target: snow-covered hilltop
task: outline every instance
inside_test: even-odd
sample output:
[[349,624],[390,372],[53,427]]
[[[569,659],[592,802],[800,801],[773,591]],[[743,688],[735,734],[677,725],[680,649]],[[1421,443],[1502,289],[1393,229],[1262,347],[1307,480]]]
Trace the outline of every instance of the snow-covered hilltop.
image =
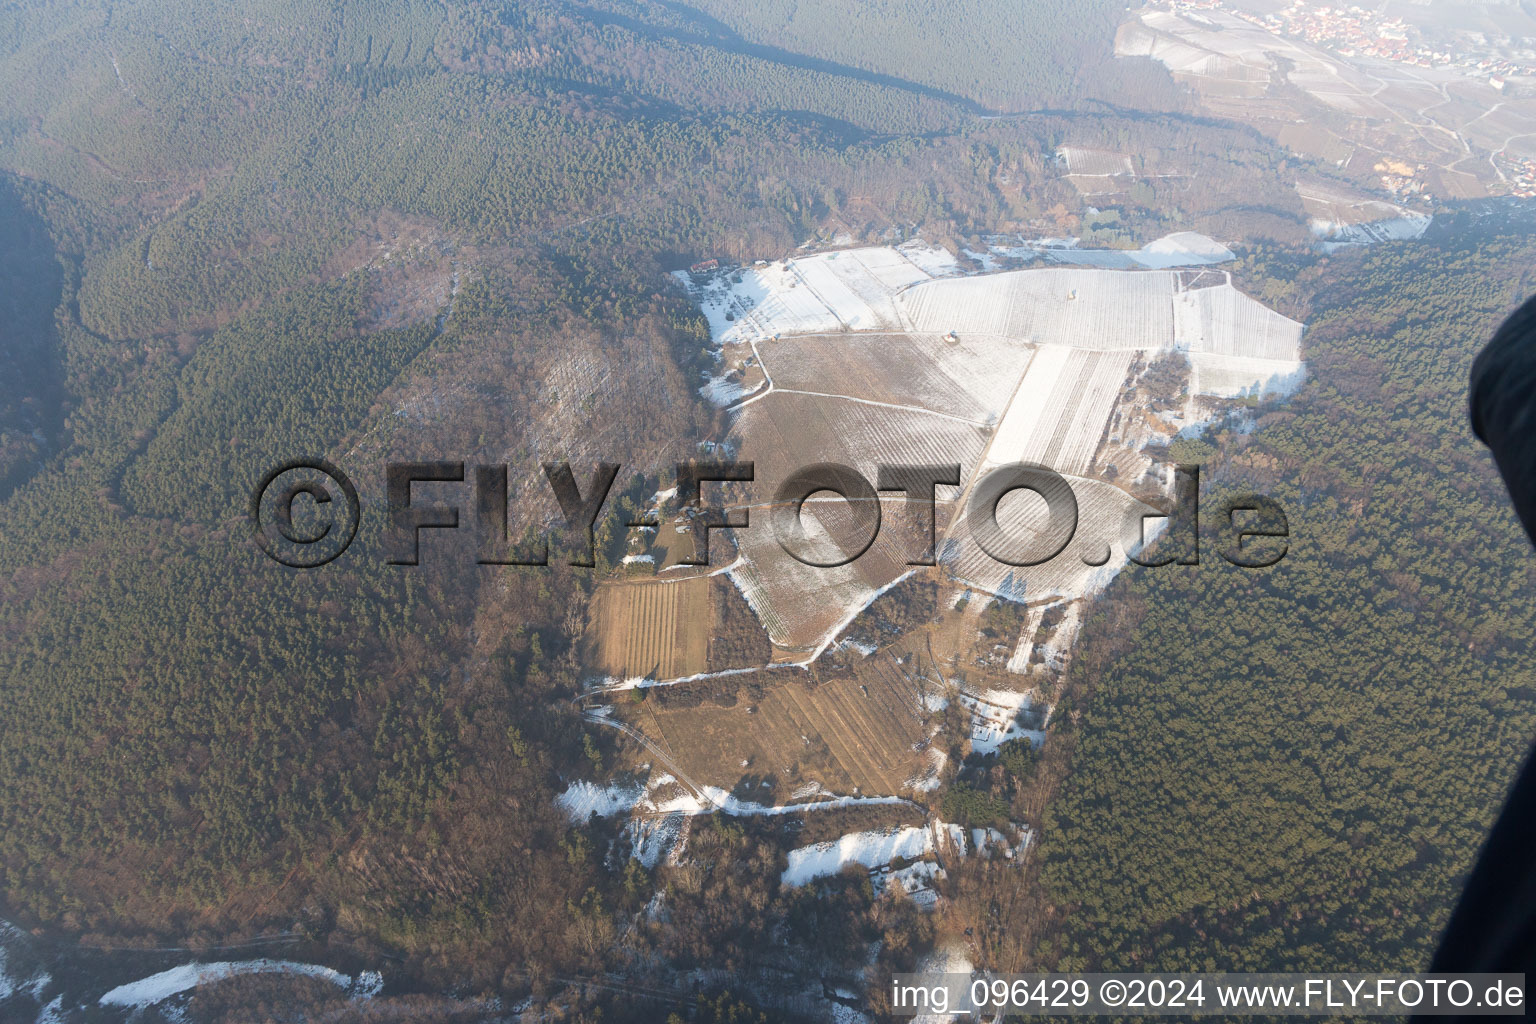
[[[987,593],[1019,601],[1083,597],[1102,588],[1125,561],[1118,525],[1146,506],[1140,498],[1163,487],[1163,470],[1143,450],[1208,420],[1227,399],[1288,392],[1301,378],[1300,325],[1240,291],[1220,264],[1232,254],[1207,237],[1184,231],[1134,251],[1084,250],[1059,240],[1020,249],[1031,265],[1019,270],[969,274],[958,257],[922,242],[800,255],[748,267],[678,275],[709,319],[720,365],[703,390],[737,413],[729,443],[757,463],[759,481],[744,504],[763,506],[779,482],[800,465],[823,460],[853,466],[873,481],[879,463],[961,464],[966,472],[962,495],[991,467],[1023,461],[1047,465],[1069,479],[1079,500],[1083,542],[1114,549],[1109,561],[1091,565],[1075,544],[1043,565],[1022,570],[993,560],[958,526],[960,501],[940,501],[941,562],[951,578]],[[874,599],[910,571],[900,536],[882,534],[864,555],[839,568],[807,567],[785,553],[769,529],[739,531],[740,559],[730,572],[777,646],[814,659]],[[1043,531],[1044,507],[1016,502],[1002,513],[1005,530]],[[838,533],[838,503],[811,503],[804,514],[828,536]]]

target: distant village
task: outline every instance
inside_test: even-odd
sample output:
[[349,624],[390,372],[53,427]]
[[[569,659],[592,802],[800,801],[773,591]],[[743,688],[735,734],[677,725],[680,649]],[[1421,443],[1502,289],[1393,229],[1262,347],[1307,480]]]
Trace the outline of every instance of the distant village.
[[1536,198],[1536,159],[1513,159],[1505,158],[1499,162],[1500,169],[1506,173],[1511,194],[1521,198]]
[[[1295,0],[1279,13],[1261,15],[1234,7],[1225,0],[1166,0],[1164,6],[1178,14],[1218,9],[1277,35],[1298,38],[1345,58],[1368,57],[1429,69],[1454,69],[1469,77],[1485,79],[1495,90],[1504,91],[1511,79],[1536,77],[1536,64],[1524,63],[1479,50],[1463,51],[1455,38],[1429,42],[1418,28],[1399,18],[1357,6],[1331,6]],[[1495,164],[1505,179],[1510,194],[1522,198],[1536,198],[1536,160],[1494,155]],[[1412,178],[1383,177],[1383,186],[1401,197],[1418,190]]]
[[1297,37],[1346,57],[1371,57],[1427,68],[1455,68],[1472,77],[1486,77],[1494,88],[1502,90],[1511,77],[1536,76],[1536,66],[1477,51],[1467,52],[1457,49],[1455,41],[1441,41],[1431,44],[1423,39],[1420,30],[1401,19],[1357,6],[1332,6],[1312,4],[1298,0],[1277,14],[1260,15],[1231,6],[1223,0],[1167,0],[1166,7],[1176,12],[1220,10],[1279,35]]
[[1472,77],[1486,77],[1494,88],[1502,90],[1509,78],[1536,75],[1536,66],[1520,63],[1483,52],[1465,52],[1458,49],[1455,39],[1431,44],[1424,40],[1420,31],[1402,20],[1356,6],[1344,7],[1316,6],[1296,0],[1279,14],[1260,16],[1248,14],[1239,15],[1274,32],[1299,37],[1346,57],[1366,56],[1427,68],[1455,68]]

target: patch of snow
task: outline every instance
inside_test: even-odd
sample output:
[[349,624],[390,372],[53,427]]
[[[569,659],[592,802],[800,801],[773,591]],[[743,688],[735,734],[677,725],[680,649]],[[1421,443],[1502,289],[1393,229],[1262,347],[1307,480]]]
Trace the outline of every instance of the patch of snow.
[[[1068,604],[1062,618],[1051,633],[1040,645],[1044,665],[1058,669],[1064,665],[1067,652],[1076,636],[1081,614],[1079,603],[1073,602]],[[1166,527],[1166,518],[1145,521],[1144,527],[1148,544]]]
[[351,988],[351,998],[355,1000],[362,1000],[374,998],[383,991],[384,979],[380,971],[365,971],[359,973]]
[[723,408],[736,403],[740,399],[752,393],[741,386],[739,382],[731,380],[728,374],[708,376],[705,384],[697,391],[715,406]]
[[658,817],[633,818],[625,827],[625,835],[630,839],[633,855],[648,869],[652,869],[669,855],[677,846],[686,826],[686,814],[673,813]]
[[858,864],[868,868],[879,868],[898,860],[921,860],[939,852],[946,838],[962,857],[965,852],[965,833],[961,826],[936,822],[931,826],[908,826],[878,831],[849,833],[834,841],[822,842],[790,851],[786,870],[781,875],[782,884],[790,886],[804,885],[818,878],[835,875],[849,864]]
[[933,277],[957,276],[963,271],[954,255],[941,246],[918,239],[914,239],[896,247],[897,252],[919,269]]
[[[906,780],[904,785],[915,792],[922,793],[932,792],[938,788],[941,783],[941,773],[948,759],[948,755],[936,746],[930,746],[927,752],[927,764],[922,772]],[[925,696],[925,701],[929,698]]]
[[1012,690],[988,689],[977,695],[965,694],[973,699],[1004,710],[1017,711],[1029,705],[1029,699],[1028,694]]
[[632,564],[639,563],[654,564],[654,555],[647,553],[645,554],[630,554],[623,557],[622,564]]
[[1327,219],[1313,219],[1310,226],[1314,236],[1320,240],[1319,245],[1325,252],[1333,252],[1343,248],[1371,245],[1389,241],[1410,241],[1422,238],[1432,221],[1432,215],[1404,210],[1398,217],[1349,224]]
[[983,852],[993,847],[1009,848],[1012,844],[1004,833],[994,828],[971,828],[972,848],[979,853]]
[[617,691],[638,688],[644,688],[655,684],[655,680],[648,676],[635,676],[622,678],[615,676],[593,676],[584,680],[584,684],[588,689]]
[[971,711],[971,753],[975,755],[995,754],[1004,743],[1017,738],[1027,738],[1037,744],[1044,741],[1043,730],[1025,728],[1020,721],[1020,715],[1032,705],[1027,694],[1013,691],[993,689],[978,695],[962,693],[960,699]]
[[1227,247],[1200,232],[1182,231],[1168,234],[1146,245],[1142,251],[1147,253],[1168,254],[1193,257],[1197,257],[1210,263],[1226,262],[1235,259],[1235,254]]
[[1022,674],[1027,672],[1033,650],[1034,625],[1032,617],[1027,617],[1014,650],[1005,665],[1007,671],[1014,674]]
[[603,786],[584,780],[574,782],[556,798],[556,803],[565,811],[572,822],[579,824],[587,822],[593,814],[604,818],[631,810],[644,793],[644,786],[637,782],[616,782]]
[[[1040,255],[1036,246],[1025,242],[1000,236],[994,236],[987,239],[987,252],[983,261],[984,265],[990,264],[994,266],[1037,260]],[[979,258],[977,253],[967,253],[975,258]]]
[[889,886],[894,885],[902,889],[921,907],[930,908],[937,903],[938,895],[932,888],[934,882],[946,878],[947,874],[941,866],[932,861],[919,861],[906,867],[886,872],[879,877],[877,884],[878,891],[884,891]]
[[926,827],[908,826],[897,829],[847,834],[834,841],[820,843],[791,850],[788,856],[788,866],[781,876],[781,883],[790,886],[804,885],[818,878],[835,875],[846,865],[856,863],[870,869],[888,864],[897,859],[915,860],[933,851],[933,836]]
[[352,978],[325,966],[261,958],[256,960],[235,962],[189,963],[114,988],[99,998],[99,1005],[122,1007],[141,1010],[202,985],[242,975],[276,973],[310,977],[329,982],[345,990],[352,986]]
[[1033,839],[1034,835],[1033,830],[1026,824],[1012,821],[1011,825],[1018,838],[1014,845],[1004,850],[1005,856],[1011,858],[1021,855],[1027,850]]
[[691,794],[672,799],[653,808],[659,812],[679,812],[691,814],[705,814],[719,812],[740,816],[778,816],[812,811],[862,806],[910,804],[904,798],[893,796],[841,796],[828,799],[782,805],[769,805],[739,799],[726,790],[712,786],[705,785],[700,787],[703,793],[703,800]]
[[642,689],[669,686],[706,679],[720,678],[777,669],[797,669],[805,672],[806,666],[801,663],[769,663],[764,666],[708,671],[670,679],[660,680],[650,677],[632,677],[621,680],[615,677],[603,677],[590,681],[590,684],[606,691],[619,692],[638,688]]
[[28,959],[25,952],[28,936],[18,928],[6,922],[0,922],[0,1003],[19,992],[27,994],[34,1000],[40,999],[43,992],[52,981],[51,975],[40,969],[30,972],[23,978],[12,960],[18,951],[22,953],[22,959]]
[[962,254],[979,263],[983,273],[990,273],[1000,268],[1001,262],[988,247],[988,251],[980,252],[968,249],[963,249]]
[[[8,965],[7,953],[4,947],[0,945],[0,1001],[7,999],[13,994],[17,987],[17,981],[10,976],[7,971]],[[5,926],[8,931],[10,926]]]
[[[975,971],[964,945],[952,943],[935,949],[918,962],[916,972],[920,977],[919,984],[930,986],[945,983],[947,975],[962,975],[968,977]],[[921,1013],[912,1018],[914,1024],[945,1024],[962,1018],[973,1019],[973,1006],[969,997],[969,983],[962,986],[962,991],[950,993],[953,997],[948,1002],[948,1011],[944,1013]]]

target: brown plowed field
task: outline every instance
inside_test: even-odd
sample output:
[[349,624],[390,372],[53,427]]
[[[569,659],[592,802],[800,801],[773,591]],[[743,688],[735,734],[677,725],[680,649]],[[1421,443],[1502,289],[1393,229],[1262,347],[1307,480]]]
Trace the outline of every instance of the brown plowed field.
[[648,676],[662,680],[704,672],[713,614],[709,577],[698,576],[672,581],[649,580],[608,584],[599,589],[594,599],[593,634],[597,649],[597,663],[605,673],[621,678]]

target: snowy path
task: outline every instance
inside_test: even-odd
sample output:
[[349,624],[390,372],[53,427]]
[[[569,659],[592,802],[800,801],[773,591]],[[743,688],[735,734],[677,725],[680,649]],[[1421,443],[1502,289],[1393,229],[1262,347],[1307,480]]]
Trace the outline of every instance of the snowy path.
[[807,665],[797,662],[772,662],[767,665],[743,668],[735,668],[701,672],[686,676],[662,680],[655,680],[644,678],[622,681],[601,686],[588,693],[617,693],[637,689],[645,689],[675,685],[683,683],[734,676],[781,668],[793,668],[804,669]]
[[758,348],[755,339],[749,339],[756,360],[764,375],[766,385],[751,396],[727,409],[728,413],[735,414],[748,405],[761,400],[774,393],[793,394],[836,399],[864,405],[925,414],[978,427],[986,427],[985,422],[939,412],[921,407],[859,398],[847,395],[783,388],[778,387],[774,382],[767,362]]

